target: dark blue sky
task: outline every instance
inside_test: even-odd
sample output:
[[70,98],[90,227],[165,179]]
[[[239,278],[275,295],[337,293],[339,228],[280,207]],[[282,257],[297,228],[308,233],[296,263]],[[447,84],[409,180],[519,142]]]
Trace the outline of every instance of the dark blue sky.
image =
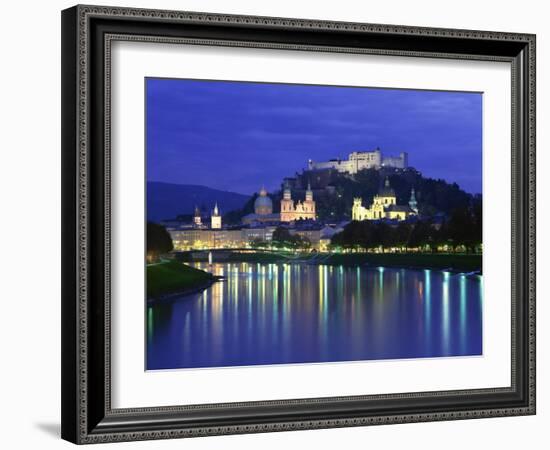
[[482,94],[472,93],[253,83],[162,79],[147,79],[147,180],[182,184],[197,184],[250,195],[264,185],[269,190],[277,190],[284,176],[290,176],[306,167],[308,159],[323,161],[337,157],[346,158],[351,151],[370,150],[379,147],[385,155],[408,151],[410,164],[427,176],[458,183],[466,192],[481,193],[482,153]]

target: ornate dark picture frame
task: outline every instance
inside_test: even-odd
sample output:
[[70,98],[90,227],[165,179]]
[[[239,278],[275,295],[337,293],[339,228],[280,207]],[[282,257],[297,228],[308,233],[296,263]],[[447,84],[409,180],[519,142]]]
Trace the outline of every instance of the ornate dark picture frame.
[[[62,438],[79,444],[105,442],[382,424],[535,414],[535,35],[523,34],[243,16],[89,6],[76,6],[62,12],[62,369]],[[512,69],[512,299],[512,386],[503,388],[321,398],[222,404],[120,409],[111,408],[110,299],[110,47],[114,40],[137,40],[149,42],[248,47],[326,52],[338,52],[499,61],[511,62]]]

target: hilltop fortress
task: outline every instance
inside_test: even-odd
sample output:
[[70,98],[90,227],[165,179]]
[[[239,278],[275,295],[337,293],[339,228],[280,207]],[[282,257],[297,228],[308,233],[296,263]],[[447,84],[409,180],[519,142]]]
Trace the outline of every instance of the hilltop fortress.
[[400,169],[404,169],[408,167],[408,154],[402,151],[399,156],[383,156],[379,148],[372,151],[358,151],[350,153],[347,160],[334,159],[324,162],[316,162],[310,159],[308,162],[308,170],[336,169],[338,172],[351,174],[355,174],[361,170],[374,168],[379,169],[383,167],[388,167]]
[[[229,224],[222,224],[222,215],[216,203],[208,219],[203,222],[201,210],[196,208],[192,223],[177,223],[168,227],[175,248],[181,250],[220,248],[248,248],[259,242],[270,243],[277,228],[282,226],[292,235],[297,235],[307,239],[313,248],[320,250],[326,249],[333,235],[341,231],[349,219],[357,221],[387,221],[391,224],[418,219],[419,211],[413,186],[418,172],[408,166],[408,154],[403,152],[398,156],[383,156],[380,148],[370,151],[357,151],[350,153],[347,160],[336,159],[324,162],[309,161],[308,168],[282,180],[281,188],[270,195],[263,186],[255,196],[253,204],[247,204],[248,213],[240,216],[238,223],[234,218]],[[376,174],[376,181],[386,179],[373,196],[370,204],[363,204],[363,197],[354,197],[351,205],[342,198],[342,178],[354,178],[361,170],[374,169],[380,173]],[[404,177],[404,182],[412,186],[409,203],[398,204],[396,193],[388,181],[391,176]],[[323,217],[319,217],[319,205],[324,206]],[[280,203],[280,208],[276,208],[274,202]]]

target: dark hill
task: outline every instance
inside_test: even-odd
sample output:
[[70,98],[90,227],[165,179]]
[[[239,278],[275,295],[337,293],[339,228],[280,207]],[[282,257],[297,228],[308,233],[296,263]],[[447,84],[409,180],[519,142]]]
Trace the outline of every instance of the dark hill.
[[[350,217],[354,197],[361,197],[365,206],[369,205],[387,177],[396,194],[398,204],[407,205],[410,198],[411,188],[415,188],[420,214],[430,216],[437,213],[450,214],[454,209],[467,207],[472,204],[473,196],[463,190],[455,183],[448,183],[444,180],[423,177],[421,173],[412,168],[404,170],[385,169],[379,170],[371,169],[363,170],[352,177],[341,174],[334,175],[331,181],[334,193],[330,195],[324,194],[323,189],[319,190],[321,195],[317,195],[318,203],[317,208],[320,219],[333,216],[340,217]],[[311,174],[304,173],[302,177],[311,177]]]
[[[404,170],[386,169],[371,169],[363,170],[353,176],[339,173],[334,170],[305,171],[285,180],[290,185],[293,199],[300,200],[304,198],[306,185],[310,184],[314,192],[314,198],[316,202],[318,219],[329,220],[350,219],[353,199],[360,196],[363,200],[363,205],[368,206],[381,187],[387,177],[396,194],[398,204],[407,205],[409,201],[412,187],[414,187],[420,213],[424,216],[431,216],[437,213],[442,213],[449,215],[456,209],[466,208],[473,204],[474,196],[464,191],[455,183],[449,183],[441,179],[424,178],[420,172],[412,168]],[[227,223],[239,223],[242,216],[252,212],[255,196],[252,196],[240,210],[232,211],[223,218]],[[278,213],[281,196],[281,191],[269,193],[274,205],[273,211]]]
[[217,202],[222,214],[229,211],[242,208],[250,197],[242,194],[214,189],[205,186],[195,185],[185,185],[157,182],[147,182],[147,221],[157,222],[164,219],[172,219],[179,215],[193,214],[195,206],[199,206],[207,216]]

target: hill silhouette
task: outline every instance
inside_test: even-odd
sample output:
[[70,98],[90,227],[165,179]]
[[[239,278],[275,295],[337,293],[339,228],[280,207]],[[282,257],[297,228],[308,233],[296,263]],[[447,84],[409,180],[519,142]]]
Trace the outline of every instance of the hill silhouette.
[[197,185],[185,185],[157,182],[147,182],[147,221],[156,222],[167,219],[172,219],[181,215],[192,215],[195,207],[198,206],[207,214],[214,206],[217,203],[222,213],[233,210],[242,208],[249,197],[242,194],[214,189],[205,186]]

